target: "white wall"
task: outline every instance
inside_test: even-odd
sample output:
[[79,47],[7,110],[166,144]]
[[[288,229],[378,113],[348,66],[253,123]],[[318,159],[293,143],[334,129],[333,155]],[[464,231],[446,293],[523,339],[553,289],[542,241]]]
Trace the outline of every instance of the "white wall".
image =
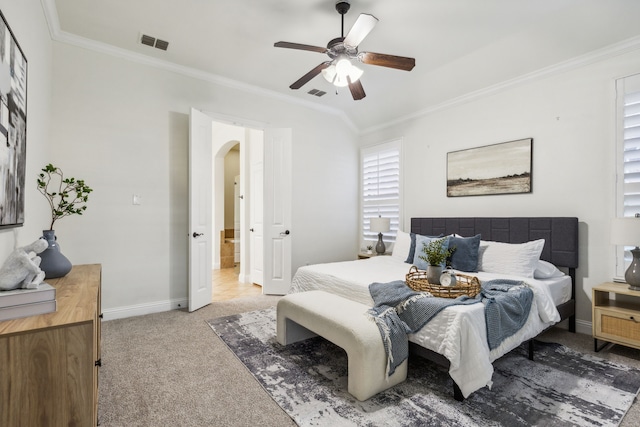
[[42,230],[48,228],[51,219],[47,201],[37,190],[36,178],[42,168],[49,162],[50,140],[51,94],[52,44],[40,2],[39,0],[25,0],[19,1],[0,0],[0,9],[14,34],[27,59],[27,132],[25,194],[25,222],[22,227],[0,230],[0,263],[2,263],[14,248],[31,243],[42,235]]
[[[615,164],[615,79],[630,74],[640,72],[640,52],[636,51],[516,87],[461,105],[439,111],[365,135],[361,139],[362,146],[400,136],[404,136],[404,223],[408,229],[412,216],[577,216],[580,223],[580,267],[577,272],[577,319],[582,320],[583,332],[591,318],[591,287],[610,280],[614,273],[614,249],[609,243],[609,221],[614,216]],[[529,194],[446,198],[446,152],[533,137],[533,192]]]
[[[357,252],[357,138],[337,116],[192,78],[62,43],[54,43],[53,106],[51,161],[60,165],[68,173],[85,179],[94,190],[84,217],[65,218],[56,227],[63,251],[73,263],[103,263],[103,310],[115,317],[121,309],[130,314],[161,310],[173,307],[187,296],[187,174],[188,112],[190,107],[264,123],[274,127],[288,127],[293,129],[293,268],[309,263],[354,257]],[[131,200],[133,193],[142,195],[142,205],[133,207]]]

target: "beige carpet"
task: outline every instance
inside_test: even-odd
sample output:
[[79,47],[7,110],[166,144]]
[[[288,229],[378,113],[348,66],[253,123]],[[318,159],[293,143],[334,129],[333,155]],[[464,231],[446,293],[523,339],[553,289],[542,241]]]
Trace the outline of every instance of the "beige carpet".
[[211,304],[193,313],[175,311],[104,322],[102,330],[102,363],[99,380],[99,422],[101,427],[168,426],[196,427],[211,426],[295,426],[295,424],[266,393],[236,357],[212,331],[205,321],[212,318],[248,311],[275,305],[277,298],[260,296]]
[[[195,312],[175,311],[103,322],[102,365],[100,372],[99,422],[101,427],[166,426],[295,426],[295,424],[268,395],[226,346],[211,330],[205,321],[217,317],[274,306],[278,297],[261,296],[214,303]],[[593,341],[590,336],[569,333],[558,328],[545,333],[544,340],[561,343],[585,353],[593,354]],[[640,351],[617,346],[595,354],[600,357],[640,367]],[[622,427],[640,426],[640,404],[636,401],[622,423]]]

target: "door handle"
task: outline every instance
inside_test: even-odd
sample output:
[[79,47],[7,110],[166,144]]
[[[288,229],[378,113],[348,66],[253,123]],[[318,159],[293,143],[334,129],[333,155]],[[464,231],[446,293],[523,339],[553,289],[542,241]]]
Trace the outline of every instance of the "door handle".
[[281,237],[282,236],[285,236],[290,234],[290,231],[288,230],[283,231],[285,232],[280,232]]
[[193,232],[192,236],[195,238],[199,237],[200,236],[204,235],[204,233],[199,233]]
[[254,232],[254,229],[252,228],[249,229],[250,232]]

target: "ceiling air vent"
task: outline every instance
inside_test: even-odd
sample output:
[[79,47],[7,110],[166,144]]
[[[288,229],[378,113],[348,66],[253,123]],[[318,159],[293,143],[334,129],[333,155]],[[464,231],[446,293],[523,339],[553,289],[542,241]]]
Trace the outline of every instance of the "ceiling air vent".
[[140,42],[144,45],[150,46],[153,47],[155,43],[156,38],[143,34],[141,36]]
[[321,90],[315,89],[313,89],[309,91],[308,94],[318,96],[316,97],[320,97],[326,94],[326,92]]
[[163,40],[157,39],[156,40],[155,47],[162,50],[166,51],[168,47],[169,43],[169,42]]
[[165,51],[168,49],[169,42],[141,33],[139,40],[141,44],[156,48]]

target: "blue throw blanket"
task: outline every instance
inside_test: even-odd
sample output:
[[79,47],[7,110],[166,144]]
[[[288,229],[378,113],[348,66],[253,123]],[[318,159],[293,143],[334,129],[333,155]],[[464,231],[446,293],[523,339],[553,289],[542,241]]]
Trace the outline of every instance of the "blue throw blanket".
[[483,284],[481,292],[474,298],[462,296],[455,299],[437,298],[423,292],[415,292],[401,280],[385,283],[373,283],[368,286],[375,305],[369,312],[379,328],[387,355],[387,374],[392,375],[397,367],[408,357],[408,334],[417,332],[437,314],[445,308],[454,305],[466,305],[481,302],[485,303],[485,316],[489,348],[494,349],[505,339],[519,330],[526,322],[534,294],[524,283],[510,280],[492,280]]
[[399,280],[387,283],[373,283],[368,286],[375,305],[369,312],[379,328],[387,355],[387,374],[392,375],[397,367],[408,357],[408,342],[407,335],[416,332],[444,308],[452,305],[477,303],[481,300],[461,297],[454,299],[436,298],[427,293],[414,291],[403,281]]
[[533,298],[533,291],[522,282],[513,280],[499,279],[483,282],[481,293],[482,301],[485,305],[485,319],[487,334],[487,339],[490,350],[497,348],[504,340],[518,331],[527,321]]

